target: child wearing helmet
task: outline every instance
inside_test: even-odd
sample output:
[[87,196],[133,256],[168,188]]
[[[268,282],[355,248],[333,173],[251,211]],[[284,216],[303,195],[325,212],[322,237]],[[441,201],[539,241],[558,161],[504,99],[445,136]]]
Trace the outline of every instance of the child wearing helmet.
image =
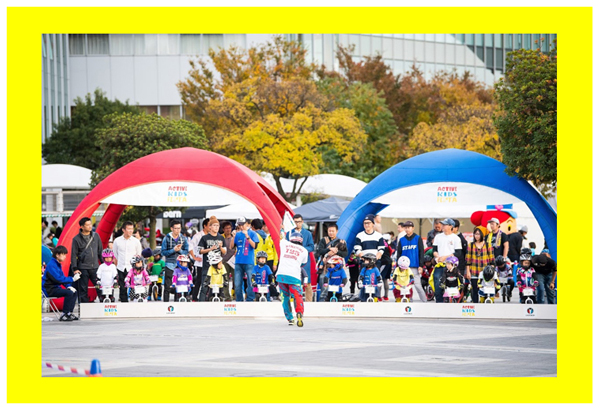
[[[179,255],[176,260],[176,267],[173,272],[172,284],[171,286],[176,289],[175,296],[175,300],[179,300],[184,294],[182,293],[187,293],[186,298],[189,295],[193,282],[192,274],[188,266],[190,260],[188,255]],[[188,290],[185,292],[177,292],[177,286],[186,286]]]
[[361,301],[366,302],[369,296],[366,294],[364,286],[375,286],[375,293],[374,298],[377,302],[380,298],[380,289],[382,285],[382,278],[379,270],[377,267],[377,258],[375,254],[371,253],[365,253],[362,257],[363,263],[363,267],[359,275],[359,288],[361,288],[360,295]]
[[[525,299],[523,296],[523,289],[527,287],[534,288],[538,286],[538,282],[534,278],[535,271],[531,264],[532,254],[531,250],[528,248],[523,248],[521,252],[520,259],[520,264],[517,270],[517,282],[516,284],[519,290],[520,302],[525,304]],[[532,302],[536,303],[536,298],[532,298]]]
[[[410,267],[410,259],[406,256],[401,256],[398,258],[397,267],[392,276],[392,281],[395,286],[393,292],[396,302],[401,302],[402,298],[402,295],[398,287],[400,286],[403,287],[414,285],[414,275]],[[409,292],[408,297],[409,301],[412,302],[413,293],[411,288]]]
[[[132,269],[129,272],[125,279],[125,286],[130,289],[129,292],[129,297],[131,301],[140,298],[147,302],[148,291],[147,287],[151,282],[144,266],[144,258],[140,255],[136,255],[131,260]],[[135,286],[144,286],[146,290],[141,293],[135,293]]]
[[348,280],[344,267],[344,259],[338,255],[333,255],[327,262],[327,271],[324,278],[324,286],[326,286],[328,290],[326,300],[330,302],[334,295],[334,292],[329,291],[329,286],[339,286],[339,290],[335,292],[335,297],[337,300],[341,300],[342,294],[342,289],[345,284],[347,284]]
[[[223,263],[222,253],[219,250],[208,253],[208,259],[209,267],[206,274],[204,285],[208,291],[208,294],[211,294],[214,285],[220,287],[217,295],[221,300],[225,300],[225,291],[228,295],[229,285],[227,271]],[[210,295],[209,299],[211,299]]]
[[501,255],[495,258],[495,265],[498,279],[505,278],[508,280],[506,282],[509,286],[509,295],[512,294],[514,287],[514,281],[512,275],[512,270],[510,266],[510,259],[506,258]]
[[[156,277],[159,279],[155,282],[158,288],[158,295],[156,300],[161,301],[162,289],[162,285],[165,266],[165,262],[162,258],[161,251],[163,250],[158,246],[153,252],[152,263],[148,263],[148,267],[150,278]],[[148,299],[150,300],[150,295]]]
[[[488,264],[479,275],[478,284],[479,303],[484,303],[487,297],[484,292],[482,288],[489,287],[494,287],[497,293],[501,287],[495,267]],[[494,299],[492,296],[492,302]]]
[[[98,279],[96,286],[99,290],[105,287],[115,288],[117,283],[117,279],[118,272],[115,264],[113,263],[114,255],[113,251],[107,248],[103,250],[102,255],[103,263],[99,267],[97,271],[97,275]],[[116,301],[112,293],[108,296],[112,302]]]
[[[256,253],[256,260],[257,264],[254,266],[251,277],[251,283],[255,290],[255,299],[258,301],[261,295],[258,292],[258,286],[265,286],[267,287],[274,282],[273,279],[273,273],[271,269],[267,264],[268,256],[267,252],[261,250]],[[267,292],[266,297],[268,301],[272,301],[271,300],[270,292]]]
[[[440,286],[442,290],[449,288],[458,288],[461,296],[457,299],[459,303],[462,299],[464,290],[464,285],[462,277],[458,269],[459,261],[456,256],[451,256],[445,259],[445,268],[442,274],[440,281]],[[443,298],[443,302],[446,303],[450,302],[450,298],[445,296]],[[434,285],[433,276],[430,278],[430,282],[432,289]]]

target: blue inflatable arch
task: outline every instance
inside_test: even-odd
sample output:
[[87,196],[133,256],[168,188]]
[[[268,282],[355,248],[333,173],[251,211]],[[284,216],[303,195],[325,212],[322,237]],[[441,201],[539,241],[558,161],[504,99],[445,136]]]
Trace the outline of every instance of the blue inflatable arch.
[[340,237],[347,240],[348,245],[352,247],[356,236],[363,228],[364,217],[369,213],[377,214],[389,205],[372,202],[383,195],[404,188],[421,184],[443,182],[457,182],[475,184],[499,190],[511,195],[526,203],[541,228],[551,254],[556,260],[557,250],[557,214],[541,194],[524,179],[517,176],[510,177],[505,172],[506,165],[483,154],[457,149],[447,149],[419,155],[399,163],[385,171],[369,183],[354,199],[343,212],[338,222]]

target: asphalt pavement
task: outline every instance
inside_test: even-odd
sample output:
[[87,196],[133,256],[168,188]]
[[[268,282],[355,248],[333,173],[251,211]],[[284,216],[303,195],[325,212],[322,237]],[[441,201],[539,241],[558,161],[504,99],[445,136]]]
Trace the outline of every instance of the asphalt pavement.
[[[78,368],[89,368],[92,359],[99,359],[104,377],[353,377],[399,377],[406,376],[453,377],[556,377],[557,321],[543,320],[431,319],[401,318],[390,319],[354,318],[306,318],[304,327],[289,326],[282,313],[282,318],[188,318],[85,320],[70,322],[51,321],[42,323],[42,361]],[[70,374],[42,368],[42,377],[79,377]]]

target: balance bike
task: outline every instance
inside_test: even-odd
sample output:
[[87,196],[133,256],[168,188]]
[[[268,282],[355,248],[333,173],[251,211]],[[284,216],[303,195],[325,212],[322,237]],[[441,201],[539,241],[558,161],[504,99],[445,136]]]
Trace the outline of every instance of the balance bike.
[[508,283],[508,277],[503,277],[499,278],[500,285],[502,285],[501,292],[503,302],[507,302],[506,301],[510,302],[511,298],[511,296]]
[[211,287],[213,295],[212,302],[220,302],[221,300],[219,297],[220,287],[217,285],[212,285]]
[[460,292],[458,287],[446,287],[443,296],[447,301],[447,303],[458,303],[458,300],[461,296]]
[[412,284],[407,286],[399,286],[399,290],[401,295],[401,303],[410,303],[410,296],[412,288]]
[[338,300],[336,296],[336,293],[339,292],[339,286],[337,285],[328,285],[327,289],[327,292],[332,292],[332,298],[328,301],[333,302],[338,302]]
[[189,292],[189,288],[188,285],[176,285],[175,288],[176,290],[176,294],[181,294],[180,299],[179,297],[178,302],[187,302],[187,297],[186,297]]
[[485,299],[483,303],[494,303],[494,298],[496,291],[495,287],[491,286],[484,286],[483,289],[483,293],[485,297]]

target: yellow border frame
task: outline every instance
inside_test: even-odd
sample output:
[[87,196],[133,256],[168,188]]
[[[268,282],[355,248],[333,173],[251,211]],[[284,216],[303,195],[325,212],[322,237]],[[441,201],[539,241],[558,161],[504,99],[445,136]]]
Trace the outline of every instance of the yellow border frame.
[[[450,33],[454,32],[493,33],[557,33],[561,43],[560,83],[560,167],[561,215],[575,215],[591,221],[592,210],[592,8],[207,8],[7,8],[8,84],[8,171],[8,233],[13,237],[29,225],[25,221],[39,221],[40,158],[32,153],[40,152],[41,62],[41,33],[148,33],[215,32],[262,33],[359,32]],[[67,390],[64,378],[41,378],[41,327],[38,303],[23,303],[19,292],[7,292],[7,402],[94,402],[97,397],[92,391],[111,391],[111,401],[127,403],[140,397],[124,393],[123,380],[116,378],[70,378]],[[579,298],[575,307],[562,303],[558,311],[558,376],[554,378],[511,378],[511,386],[524,386],[526,393],[514,393],[514,402],[592,402],[592,298]],[[231,378],[226,381],[232,394],[216,396],[234,403],[260,399],[250,392],[260,391],[266,381],[254,378]],[[411,394],[403,397],[410,401],[428,400],[434,402],[449,398],[431,393],[442,387],[446,380],[420,378],[401,382],[411,384]],[[334,401],[326,396],[276,393],[259,398],[275,402]],[[19,264],[15,256],[27,252],[22,241],[8,241],[8,263],[10,276]],[[485,389],[473,389],[469,395],[455,395],[456,400],[486,402],[491,398]],[[382,379],[351,379],[366,391],[380,391]],[[312,390],[317,384],[310,378],[293,378],[294,392]],[[348,399],[389,402],[397,397],[387,395],[349,395]],[[201,381],[203,390],[222,391],[222,379],[207,378]],[[270,392],[285,392],[292,380],[277,377]],[[195,391],[198,383],[192,378],[181,378],[176,382]],[[350,380],[328,378],[326,384],[347,387]],[[507,382],[504,378],[486,379],[486,386]],[[473,381],[458,379],[451,382],[463,386]],[[567,233],[567,217],[558,221]],[[214,395],[203,395],[207,402],[215,402]],[[568,246],[563,235],[558,249]],[[496,400],[503,400],[505,395],[495,395]],[[161,385],[174,379],[158,380]],[[576,143],[566,144],[567,138]],[[152,398],[163,400],[161,395]]]

